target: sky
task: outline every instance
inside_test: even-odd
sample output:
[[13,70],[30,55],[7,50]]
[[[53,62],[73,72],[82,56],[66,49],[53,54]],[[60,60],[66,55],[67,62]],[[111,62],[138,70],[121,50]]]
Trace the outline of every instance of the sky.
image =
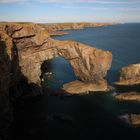
[[126,22],[140,22],[140,0],[0,0],[0,21],[28,22],[43,23],[68,22]]

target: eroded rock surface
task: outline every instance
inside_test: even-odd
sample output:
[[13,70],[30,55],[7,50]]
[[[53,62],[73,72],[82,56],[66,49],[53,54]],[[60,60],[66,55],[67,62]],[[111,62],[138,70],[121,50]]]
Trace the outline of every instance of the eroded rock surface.
[[40,69],[41,65],[45,60],[52,59],[58,56],[64,57],[65,59],[69,61],[69,62],[73,68],[75,75],[79,77],[79,79],[85,82],[90,82],[94,83],[104,78],[111,65],[112,59],[112,55],[109,51],[105,51],[95,48],[89,46],[78,42],[66,40],[67,41],[62,41],[54,40],[49,37],[48,32],[45,32],[45,29],[37,25],[29,24],[31,25],[23,25],[17,24],[19,25],[9,25],[5,27],[5,29],[7,33],[12,39],[16,47],[18,53],[19,65],[21,69],[22,74],[28,79],[29,83],[34,83],[39,85],[40,83],[40,79],[41,71]]
[[92,47],[77,42],[71,41],[58,41],[50,39],[45,43],[45,44],[39,47],[34,48],[32,47],[26,48],[20,51],[19,52],[20,65],[22,69],[23,74],[27,77],[28,77],[29,81],[34,83],[38,83],[40,82],[40,78],[41,72],[40,67],[44,60],[52,59],[58,56],[64,57],[67,61],[68,60],[71,65],[72,66],[76,76],[77,76],[83,81],[97,82],[99,80],[103,80],[104,75],[105,76],[111,65],[112,57],[111,53],[108,51],[104,51],[94,48],[90,48]]
[[115,23],[97,23],[99,22],[95,23],[84,22],[80,22],[78,23],[55,23],[51,24],[53,23],[49,24],[39,24],[44,27],[45,27],[46,30],[50,33],[54,32],[52,31],[63,30],[67,30],[78,29],[82,29],[86,27],[98,27],[110,25],[117,24]]
[[52,59],[58,56],[64,57],[71,65],[74,71],[76,76],[78,76],[81,81],[85,82],[90,83],[90,89],[92,85],[96,85],[101,82],[104,82],[102,89],[107,86],[107,82],[105,82],[104,78],[111,65],[112,59],[112,55],[109,51],[105,51],[91,47],[87,45],[73,41],[62,41],[54,40],[50,38],[50,33],[46,29],[41,26],[32,23],[28,24],[18,24],[8,23],[6,24],[1,24],[0,27],[0,87],[0,118],[3,118],[2,122],[4,122],[4,124],[0,122],[0,131],[0,135],[4,135],[5,130],[7,129],[9,124],[12,119],[12,115],[11,102],[20,95],[24,96],[28,96],[30,92],[34,95],[36,95],[40,92],[41,82],[40,78],[41,74],[41,65],[45,60]]
[[132,126],[140,126],[140,114],[126,114],[121,116],[120,115],[120,119],[128,124]]
[[6,132],[9,126],[11,121],[12,121],[12,109],[11,104],[9,100],[10,97],[9,92],[10,85],[11,81],[11,74],[10,72],[12,67],[11,66],[11,60],[12,56],[11,49],[11,44],[12,44],[11,40],[7,35],[0,32],[0,137],[3,136],[3,137],[6,136]]
[[114,97],[119,100],[123,100],[136,101],[140,101],[140,93],[138,92],[127,92],[123,93],[120,93]]
[[74,82],[67,83],[63,85],[63,89],[66,93],[73,94],[89,94],[89,93],[94,91],[95,92],[99,92],[103,91],[104,92],[109,90],[109,88],[106,81],[104,79],[104,81],[102,80],[95,83],[91,83],[79,81],[78,80],[76,81],[72,81]]
[[114,84],[119,85],[125,85],[123,86],[127,85],[131,85],[129,86],[134,85],[140,84],[140,64],[133,64],[122,68],[120,71],[120,80]]

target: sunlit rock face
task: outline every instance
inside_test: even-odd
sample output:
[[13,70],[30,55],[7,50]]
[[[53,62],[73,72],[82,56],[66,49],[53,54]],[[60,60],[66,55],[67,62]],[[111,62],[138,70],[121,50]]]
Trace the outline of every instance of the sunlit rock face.
[[[11,100],[13,100],[17,94],[24,96],[30,92],[37,95],[37,92],[40,91],[41,82],[40,78],[41,74],[41,67],[42,63],[46,60],[52,59],[58,56],[64,57],[71,65],[74,71],[76,76],[78,76],[81,81],[89,83],[93,83],[94,86],[98,83],[106,83],[106,85],[103,84],[103,86],[107,86],[106,82],[102,82],[104,77],[109,69],[111,65],[112,59],[112,54],[108,51],[103,51],[80,43],[73,41],[62,41],[54,40],[50,38],[50,34],[46,30],[46,29],[41,26],[35,24],[29,23],[27,24],[5,23],[0,25],[0,119],[0,127],[2,131],[0,131],[0,135],[5,133],[12,119],[12,115]],[[23,86],[20,86],[22,82]],[[88,87],[91,89],[91,86]],[[105,87],[101,87],[102,89]]]
[[64,57],[67,61],[68,60],[72,67],[76,76],[79,77],[80,80],[88,82],[95,82],[99,80],[103,80],[104,75],[105,76],[111,65],[112,60],[112,56],[110,52],[108,51],[103,51],[77,42],[71,41],[61,41],[49,39],[42,45],[33,47],[25,48],[19,51],[19,57],[21,69],[23,73],[26,77],[28,77],[29,82],[38,83],[39,85],[41,72],[40,67],[44,60],[52,59],[58,56]]
[[115,96],[116,99],[120,100],[124,101],[122,100],[131,101],[140,101],[140,93],[138,92],[132,91],[134,92],[130,92],[120,93]]
[[133,64],[122,68],[120,71],[120,79],[117,83],[116,81],[116,85],[131,85],[129,86],[134,85],[140,84],[140,64]]
[[51,24],[53,23],[49,24],[40,24],[40,26],[44,27],[49,33],[53,35],[54,31],[63,30],[72,30],[70,29],[75,30],[82,29],[86,27],[98,27],[110,25],[117,24],[115,23],[91,23],[85,22],[81,22],[79,23],[55,23]]
[[95,93],[97,92],[104,93],[108,92],[110,88],[107,86],[107,82],[105,80],[97,81],[96,83],[94,82],[95,83],[89,82],[91,83],[87,82],[83,82],[78,80],[74,81],[72,81],[72,82],[64,84],[62,90],[63,88],[64,93],[67,92],[65,93],[72,94],[88,94],[92,92],[92,93],[95,92]]
[[[11,45],[9,44],[7,45],[12,46],[13,46],[14,50],[13,51],[13,55],[15,52],[16,56],[16,60],[19,66],[20,71],[25,78],[27,79],[28,83],[33,83],[39,85],[40,85],[41,81],[40,79],[41,73],[41,66],[44,61],[50,59],[52,59],[59,56],[63,57],[67,60],[68,60],[72,67],[76,76],[82,81],[84,82],[99,83],[99,81],[102,81],[105,76],[111,65],[112,59],[112,55],[109,51],[105,51],[95,48],[89,46],[78,42],[72,41],[67,40],[65,41],[54,40],[50,38],[50,34],[46,31],[46,29],[41,26],[34,24],[8,24],[2,26],[1,29],[6,36],[8,36],[11,41]],[[20,79],[18,73],[15,77]],[[18,71],[17,68],[14,73]],[[12,64],[12,65],[17,63],[16,62]],[[8,49],[9,53],[11,52]]]
[[41,72],[40,67],[42,63],[46,60],[55,58],[55,57],[59,56],[63,57],[70,62],[71,66],[72,66],[76,76],[78,76],[80,80],[85,81],[95,82],[103,79],[111,65],[112,60],[112,56],[110,52],[108,51],[103,51],[83,44],[73,41],[62,41],[54,40],[50,38],[48,33],[46,32],[44,28],[37,25],[32,24],[26,25],[19,24],[11,25],[5,26],[5,29],[7,33],[13,40],[18,51],[19,60],[19,64],[21,68],[21,71],[28,80],[28,81],[33,83],[40,84],[40,78]]
[[109,51],[105,51],[91,47],[87,45],[73,41],[65,40],[67,41],[60,41],[51,39],[47,31],[42,27],[38,25],[32,24],[8,24],[10,25],[5,25],[3,28],[6,33],[12,40],[13,44],[16,49],[18,57],[18,61],[20,68],[21,72],[27,79],[29,83],[34,83],[40,85],[41,66],[44,61],[50,59],[52,59],[58,56],[64,57],[67,61],[68,60],[72,67],[74,71],[76,76],[81,80],[85,82],[90,82],[95,83],[98,81],[102,81],[105,76],[111,65],[112,59],[112,55]]

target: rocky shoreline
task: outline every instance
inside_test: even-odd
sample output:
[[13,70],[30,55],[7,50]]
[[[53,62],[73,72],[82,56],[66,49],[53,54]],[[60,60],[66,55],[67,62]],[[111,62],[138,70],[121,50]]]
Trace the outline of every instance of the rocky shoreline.
[[[0,107],[0,118],[4,118],[0,120],[0,136],[5,137],[5,133],[9,127],[13,119],[13,114],[12,104],[16,101],[21,97],[31,97],[43,94],[42,79],[40,79],[41,75],[41,66],[44,61],[52,59],[55,57],[60,56],[64,57],[72,66],[76,76],[78,76],[81,81],[93,83],[97,83],[100,79],[101,82],[105,76],[111,65],[112,59],[112,54],[108,51],[103,51],[86,45],[78,42],[66,40],[66,41],[52,40],[51,36],[56,30],[75,29],[80,29],[84,27],[93,26],[98,26],[92,24],[83,23],[63,25],[57,25],[49,27],[45,25],[45,27],[41,25],[30,23],[0,23],[0,68]],[[107,24],[98,24],[99,26],[103,26]],[[57,32],[58,35],[62,33]]]
[[138,92],[127,92],[123,93],[120,93],[115,96],[115,98],[122,101],[126,100],[127,101],[140,101],[140,93]]
[[[120,74],[120,79],[117,83],[116,81],[115,84],[116,88],[120,91],[119,93],[115,95],[115,99],[116,99],[123,102],[128,101],[132,102],[132,106],[135,101],[140,102],[140,91],[139,93],[140,89],[140,64],[131,64],[133,65],[126,66],[122,68],[121,67]],[[140,114],[126,114],[121,116],[120,115],[121,120],[122,120],[131,126],[140,126]],[[124,92],[121,92],[122,91]]]
[[[13,104],[21,97],[32,97],[43,94],[44,91],[42,75],[41,66],[43,62],[54,58],[60,56],[65,58],[71,65],[73,69],[75,74],[79,79],[79,81],[73,81],[73,82],[64,84],[62,89],[64,93],[75,94],[80,94],[92,92],[104,92],[108,91],[109,87],[108,83],[104,78],[111,66],[112,60],[112,56],[111,52],[98,49],[78,42],[67,40],[63,41],[55,40],[50,37],[53,35],[60,35],[67,34],[67,32],[61,32],[60,30],[82,29],[86,27],[98,27],[116,24],[114,23],[78,23],[56,24],[45,24],[21,23],[0,23],[0,83],[0,119],[0,137],[5,137],[8,129],[13,119]],[[120,72],[120,80],[113,85],[120,86],[124,89],[124,86],[128,86],[128,87],[137,85],[138,90],[139,89],[140,79],[140,64],[135,64],[122,68]],[[133,93],[125,93],[116,95],[115,99],[128,100],[140,100],[139,93],[134,91]],[[139,120],[139,117],[136,118]]]
[[106,81],[99,81],[96,83],[89,83],[80,81],[76,80],[78,81],[74,81],[69,83],[64,84],[62,89],[67,93],[70,94],[89,94],[91,92],[105,92],[109,91],[109,89],[108,85]]

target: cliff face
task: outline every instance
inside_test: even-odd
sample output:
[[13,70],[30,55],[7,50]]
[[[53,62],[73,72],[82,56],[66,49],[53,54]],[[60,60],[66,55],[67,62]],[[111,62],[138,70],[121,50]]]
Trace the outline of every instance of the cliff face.
[[108,51],[103,51],[77,42],[66,40],[68,41],[62,41],[54,40],[50,38],[48,32],[45,32],[45,29],[37,25],[10,25],[5,28],[6,32],[10,37],[14,43],[16,47],[18,54],[18,59],[20,68],[23,75],[27,78],[29,83],[34,83],[40,85],[41,65],[45,60],[52,59],[55,57],[59,56],[63,57],[67,60],[68,60],[71,65],[72,66],[75,73],[80,79],[81,80],[87,82],[95,82],[99,80],[103,80],[103,78],[106,74],[111,65],[112,57],[111,53]]
[[[20,96],[24,94],[25,96],[30,93],[32,89],[35,89],[35,85],[34,87],[31,85],[27,84],[27,80],[26,79],[22,73],[19,64],[19,58],[18,51],[13,34],[18,31],[20,31],[21,27],[20,25],[0,25],[0,138],[6,136],[6,132],[10,125],[13,118],[13,107],[12,103]],[[26,88],[22,88],[25,87],[26,85]]]
[[99,49],[92,48],[83,44],[72,41],[58,41],[50,39],[45,43],[45,44],[39,47],[34,48],[34,50],[32,47],[23,49],[24,50],[19,51],[19,56],[21,69],[23,74],[27,77],[29,81],[35,83],[39,84],[40,80],[41,71],[40,68],[41,64],[46,60],[51,59],[55,58],[53,57],[61,56],[68,60],[71,65],[72,66],[76,76],[78,76],[82,81],[91,82],[95,82],[99,80],[103,80],[103,78],[106,74],[107,70],[110,68],[112,57],[111,53],[107,51],[97,50]]
[[41,24],[41,26],[43,26],[47,31],[48,29],[48,32],[60,30],[65,30],[78,29],[82,29],[86,27],[97,27],[109,25],[116,24],[114,23],[94,23],[82,22],[80,23],[55,23],[51,24],[53,23],[49,24]]
[[[98,27],[110,25],[117,24],[115,23],[94,23],[82,22],[80,23],[55,23],[51,24],[53,23],[49,24],[50,23],[46,24],[40,24],[41,27],[45,28],[46,31],[51,35],[60,35],[67,34],[67,32],[61,32],[63,30],[75,30],[82,29],[86,27]],[[61,31],[59,31],[60,29]]]
[[12,108],[10,102],[9,91],[11,80],[11,72],[10,74],[11,68],[11,62],[12,56],[11,49],[12,41],[9,37],[9,36],[1,32],[0,33],[0,137],[5,135],[5,133],[9,126],[11,121],[12,121]]
[[[52,59],[58,56],[64,57],[71,65],[74,71],[76,76],[78,76],[81,81],[85,83],[86,81],[86,86],[88,87],[87,83],[90,83],[90,88],[92,82],[95,88],[97,83],[102,83],[103,81],[103,86],[107,87],[107,84],[104,79],[103,79],[109,69],[111,65],[112,59],[112,54],[108,51],[104,51],[73,41],[60,41],[51,39],[49,33],[46,29],[41,26],[33,24],[2,24],[0,27],[0,87],[0,118],[5,119],[0,122],[0,131],[0,135],[4,135],[3,134],[12,120],[12,114],[11,101],[15,100],[19,96],[25,96],[29,94],[36,95],[41,92],[41,78],[40,80],[41,72],[41,65],[45,60]],[[78,28],[81,27],[79,24]]]

